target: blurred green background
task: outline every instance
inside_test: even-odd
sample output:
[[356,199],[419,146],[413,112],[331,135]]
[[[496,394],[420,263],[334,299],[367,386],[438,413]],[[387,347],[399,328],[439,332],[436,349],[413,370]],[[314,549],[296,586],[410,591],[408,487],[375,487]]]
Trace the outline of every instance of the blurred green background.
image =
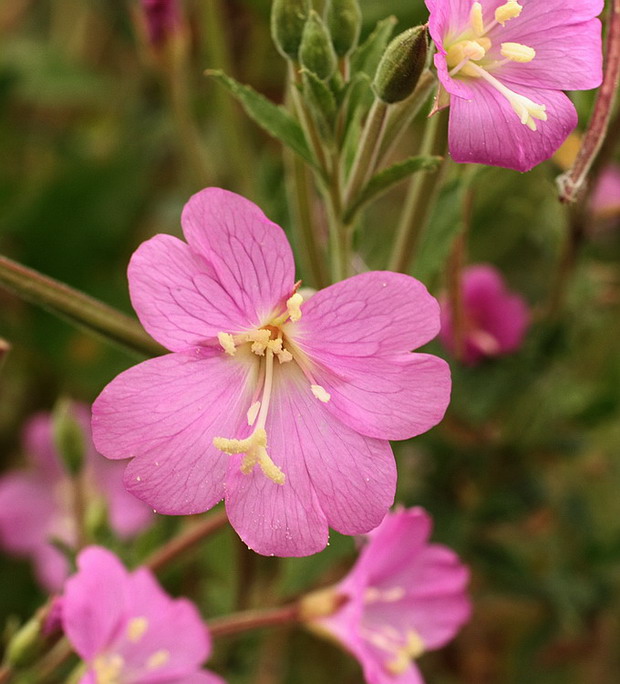
[[[399,502],[425,506],[436,519],[435,540],[452,545],[472,568],[475,617],[448,649],[422,657],[421,667],[429,684],[617,684],[620,680],[620,315],[620,227],[617,217],[603,224],[589,218],[587,235],[556,316],[546,316],[567,231],[567,210],[557,203],[554,187],[557,166],[549,161],[526,175],[499,169],[483,169],[474,177],[468,250],[471,262],[493,261],[532,305],[534,322],[525,347],[514,356],[466,369],[453,362],[453,402],[443,423],[425,436],[396,446],[400,473]],[[269,0],[189,0],[183,4],[186,52],[184,68],[171,73],[146,43],[138,3],[121,0],[14,0],[0,4],[0,252],[131,313],[124,269],[138,243],[160,231],[180,235],[179,214],[189,195],[205,185],[218,185],[246,194],[289,231],[281,149],[257,128],[218,85],[203,77],[204,68],[221,67],[279,103],[283,98],[285,65],[269,38]],[[20,464],[20,429],[26,417],[38,410],[49,410],[60,394],[90,402],[110,379],[137,359],[0,290],[0,335],[13,345],[0,379],[0,467],[4,470]],[[268,604],[340,576],[353,556],[354,541],[335,535],[326,551],[309,559],[279,560],[253,557],[227,530],[162,577],[169,590],[197,599],[204,616],[211,617],[244,605]],[[274,630],[218,641],[211,665],[232,684],[299,684],[334,681],[350,684],[362,681],[358,666],[335,647],[298,631]],[[10,616],[26,617],[42,600],[27,563],[0,556],[0,623]],[[401,186],[390,193],[367,215],[358,250],[370,266],[379,267],[405,192]],[[422,0],[362,0],[366,35],[378,19],[394,13],[400,30],[427,20]],[[447,183],[427,235],[439,235],[459,216],[455,188]],[[133,562],[182,522],[163,518],[159,526],[124,554]],[[418,270],[436,295],[443,285],[442,268]],[[592,93],[579,93],[575,100],[584,121],[591,107]],[[415,150],[418,124],[403,145]],[[432,353],[446,354],[433,343]]]

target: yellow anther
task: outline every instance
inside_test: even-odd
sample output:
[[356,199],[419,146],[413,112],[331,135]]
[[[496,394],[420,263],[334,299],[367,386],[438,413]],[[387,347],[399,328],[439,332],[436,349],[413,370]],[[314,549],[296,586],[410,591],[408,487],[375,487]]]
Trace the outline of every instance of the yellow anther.
[[96,684],[121,684],[121,676],[125,663],[123,657],[117,654],[103,655],[96,658],[93,663],[93,670]]
[[296,322],[302,317],[301,306],[303,299],[302,295],[297,292],[290,297],[287,301],[286,304],[288,315],[291,321]]
[[313,394],[320,402],[326,403],[330,401],[331,397],[330,393],[328,393],[321,385],[312,384],[310,387]]
[[221,437],[215,437],[212,444],[219,450],[231,455],[236,454],[247,453],[253,451],[259,447],[266,447],[267,443],[267,435],[264,428],[257,428],[249,437],[241,440],[237,439],[232,439]]
[[510,0],[495,10],[495,20],[499,23],[503,25],[509,20],[517,17],[521,14],[523,7],[515,0]]
[[220,332],[217,337],[219,342],[225,353],[231,356],[234,356],[236,352],[236,348],[234,339],[232,335],[224,332]]
[[462,40],[449,47],[447,53],[446,60],[449,67],[456,67],[466,60],[480,60],[486,55],[486,48],[481,44],[483,40],[490,44],[487,38],[479,41]]
[[417,632],[412,630],[407,632],[406,639],[406,643],[402,646],[396,649],[394,658],[385,663],[385,667],[391,674],[398,675],[403,674],[409,666],[411,661],[416,659],[425,652],[425,648],[424,643]]
[[489,38],[485,37],[480,37],[476,39],[476,42],[487,52],[491,49],[492,45],[492,41]]
[[271,334],[269,330],[263,329],[257,329],[248,333],[248,341],[252,341],[251,351],[259,356],[263,356],[270,340]]
[[511,42],[506,42],[501,44],[501,54],[509,60],[520,63],[526,63],[530,62],[535,58],[536,54],[535,50],[528,46],[519,43]]
[[292,361],[293,360],[293,356],[288,350],[284,349],[281,350],[281,351],[276,354],[280,364]]
[[167,664],[170,659],[170,654],[168,650],[162,649],[152,654],[148,659],[146,663],[147,668],[151,670],[159,668]]
[[247,412],[247,416],[248,426],[252,426],[256,420],[258,413],[260,409],[261,403],[260,401],[255,401]]
[[470,11],[470,23],[474,32],[478,36],[482,36],[485,32],[484,26],[482,6],[480,2],[474,2]]
[[149,625],[147,618],[143,617],[136,617],[129,620],[126,630],[127,636],[130,642],[137,643],[141,639],[147,630]]

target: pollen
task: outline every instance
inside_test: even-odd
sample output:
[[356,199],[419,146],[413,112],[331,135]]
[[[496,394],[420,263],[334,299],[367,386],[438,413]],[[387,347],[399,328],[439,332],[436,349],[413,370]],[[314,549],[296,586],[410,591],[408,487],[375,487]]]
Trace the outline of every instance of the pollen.
[[397,649],[394,658],[386,663],[386,668],[391,674],[396,675],[403,674],[409,666],[411,661],[416,659],[425,652],[425,648],[424,644],[418,633],[413,630],[407,632],[405,644]]
[[123,657],[117,654],[109,654],[97,657],[93,663],[93,669],[96,684],[119,684],[121,675],[125,664]]
[[301,319],[302,315],[301,308],[301,304],[303,303],[303,299],[302,295],[297,292],[288,299],[286,303],[287,311],[289,317],[292,322],[295,322]]
[[251,351],[259,356],[263,356],[270,340],[271,334],[270,330],[264,329],[257,329],[248,333],[248,341],[252,341]]
[[127,636],[130,642],[137,643],[143,636],[147,630],[149,625],[147,618],[143,617],[135,617],[128,621],[126,630]]
[[535,58],[536,54],[535,50],[528,46],[519,43],[511,42],[506,42],[501,44],[501,54],[509,60],[520,63],[526,63],[530,62]]
[[503,26],[510,19],[518,17],[524,8],[515,0],[510,0],[495,10],[495,20]]
[[320,402],[326,403],[330,401],[331,397],[330,393],[328,393],[321,385],[313,384],[310,387],[313,394]]
[[260,447],[266,448],[267,442],[267,435],[264,428],[258,428],[247,439],[232,439],[221,437],[215,437],[212,444],[219,450],[229,454],[237,454],[246,453]]
[[146,663],[147,669],[152,670],[157,669],[167,664],[170,659],[170,651],[163,649],[155,652],[149,657]]
[[219,332],[217,336],[219,342],[225,353],[231,356],[234,356],[236,352],[236,348],[234,339],[232,335],[228,333],[224,332]]
[[483,17],[482,6],[480,2],[474,2],[471,9],[470,14],[470,23],[474,31],[477,36],[481,36],[485,33]]

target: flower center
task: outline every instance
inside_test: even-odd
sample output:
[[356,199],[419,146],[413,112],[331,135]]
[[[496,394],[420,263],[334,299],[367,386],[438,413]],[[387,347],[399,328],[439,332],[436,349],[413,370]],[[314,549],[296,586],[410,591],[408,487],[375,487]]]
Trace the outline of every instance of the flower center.
[[228,454],[245,454],[241,466],[241,472],[249,475],[257,464],[265,476],[277,484],[284,485],[285,475],[269,456],[267,439],[266,422],[272,394],[275,356],[281,365],[295,360],[311,383],[310,388],[314,396],[322,402],[329,402],[330,396],[323,387],[314,383],[307,369],[307,365],[298,349],[285,336],[282,326],[289,321],[294,323],[300,320],[302,315],[301,306],[304,298],[296,292],[286,301],[286,310],[262,327],[235,336],[225,332],[218,333],[218,341],[226,354],[234,356],[242,345],[250,345],[250,352],[261,358],[261,378],[247,414],[248,425],[255,428],[248,438],[240,439],[215,437],[213,443],[216,448]]
[[488,56],[494,44],[488,33],[498,25],[504,26],[506,22],[521,15],[523,8],[516,0],[510,0],[495,10],[494,20],[485,25],[481,2],[473,2],[469,17],[469,23],[462,32],[444,44],[447,53],[446,60],[451,78],[457,76],[483,79],[505,97],[523,124],[533,131],[537,130],[536,120],[547,121],[546,105],[539,104],[524,96],[514,92],[493,76],[490,72],[510,62],[525,63],[531,62],[536,56],[535,50],[529,46],[513,42],[500,43],[500,54],[505,58],[501,61]]
[[371,630],[367,629],[362,629],[361,636],[375,647],[386,653],[386,658],[383,663],[386,671],[390,674],[396,676],[401,675],[406,672],[412,661],[420,657],[425,652],[425,646],[420,636],[415,630],[411,629],[401,632],[389,625],[384,625],[376,629]]

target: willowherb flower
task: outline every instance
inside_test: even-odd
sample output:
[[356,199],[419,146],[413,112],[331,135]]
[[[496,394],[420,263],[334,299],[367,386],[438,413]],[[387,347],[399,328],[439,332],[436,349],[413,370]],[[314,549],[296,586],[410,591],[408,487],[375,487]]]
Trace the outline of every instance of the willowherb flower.
[[[486,357],[493,357],[514,352],[521,346],[529,324],[529,312],[526,302],[520,295],[507,290],[501,273],[489,264],[475,264],[464,269],[461,275],[462,317],[462,360],[468,364],[474,364]],[[441,305],[441,329],[439,337],[444,346],[454,353],[457,347],[454,314],[448,301],[444,299]]]
[[[350,573],[334,588],[309,596],[302,605],[302,615],[329,613],[326,617],[309,618],[307,625],[314,630],[335,638],[360,661],[367,684],[422,684],[422,678],[414,661],[426,651],[438,649],[451,640],[470,616],[471,608],[466,589],[469,579],[469,572],[454,552],[444,546],[428,543],[432,525],[430,517],[421,507],[388,513],[379,527],[371,533],[370,539]],[[331,613],[330,601],[337,608]]]
[[526,171],[552,155],[576,126],[577,116],[574,106],[562,90],[582,90],[597,87],[602,79],[601,23],[596,17],[603,9],[603,0],[580,0],[576,2],[561,0],[480,0],[425,0],[430,13],[429,30],[437,48],[435,63],[442,86],[449,95],[450,107],[449,132],[449,149],[454,161],[495,165]]
[[133,457],[124,476],[128,489],[163,514],[190,514],[207,510],[224,497],[230,521],[243,540],[258,553],[294,556],[317,552],[327,544],[328,525],[345,534],[364,533],[378,525],[394,498],[396,470],[388,439],[403,439],[422,433],[440,421],[449,400],[450,382],[448,366],[435,356],[409,353],[438,334],[439,307],[421,283],[406,275],[387,272],[366,272],[324,289],[305,301],[296,288],[292,253],[283,231],[246,198],[212,187],[193,196],[183,211],[182,222],[187,244],[169,235],[158,235],[142,245],[132,257],[128,274],[132,303],[145,329],[173,353],[145,362],[122,373],[104,389],[93,406],[93,431],[97,447],[110,459]]
[[77,557],[78,572],[66,581],[62,604],[62,624],[65,634],[78,655],[86,662],[87,670],[78,684],[223,684],[222,680],[214,674],[199,669],[211,650],[210,637],[194,604],[185,599],[173,599],[165,593],[148,569],[141,568],[129,573],[116,556],[104,548],[92,546],[83,550]]
[[[7,551],[32,558],[40,583],[51,592],[60,589],[70,569],[64,555],[49,541],[55,538],[70,546],[75,546],[77,533],[72,504],[71,482],[63,468],[53,442],[51,415],[41,413],[30,419],[24,428],[23,446],[29,460],[28,469],[11,472],[0,479],[0,543]],[[127,538],[147,527],[152,521],[152,512],[146,505],[128,493],[123,486],[123,464],[110,463],[95,452],[90,436],[90,411],[85,405],[73,404],[74,416],[82,428],[86,445],[86,461],[83,476],[83,482],[90,504],[98,497],[107,505],[111,528],[120,536]]]

